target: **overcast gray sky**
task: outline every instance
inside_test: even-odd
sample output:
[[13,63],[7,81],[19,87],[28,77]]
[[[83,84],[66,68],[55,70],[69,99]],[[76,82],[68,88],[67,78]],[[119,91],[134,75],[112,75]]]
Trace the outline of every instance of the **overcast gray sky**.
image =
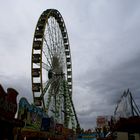
[[31,57],[32,43],[35,27],[38,19],[40,15],[44,10],[52,8],[59,10],[64,19],[68,32],[70,42],[73,70],[73,99],[77,114],[82,127],[87,128],[94,128],[96,124],[95,118],[99,115],[112,115],[115,109],[118,100],[124,91],[128,88],[130,89],[136,102],[140,106],[140,32],[140,0],[63,0],[1,0],[0,9],[0,82],[5,88],[12,87],[16,89],[20,94],[18,98],[23,96],[32,102],[31,83]]

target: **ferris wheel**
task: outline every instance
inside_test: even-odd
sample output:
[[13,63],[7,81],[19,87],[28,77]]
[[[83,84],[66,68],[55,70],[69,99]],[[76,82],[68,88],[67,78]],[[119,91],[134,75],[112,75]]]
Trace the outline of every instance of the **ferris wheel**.
[[32,53],[31,67],[32,85],[32,90],[33,94],[34,104],[42,108],[46,111],[49,116],[53,116],[56,122],[61,123],[62,123],[67,127],[69,127],[70,123],[73,128],[76,123],[79,125],[77,117],[72,100],[72,66],[70,48],[68,36],[64,21],[61,15],[58,10],[52,9],[48,9],[42,13],[38,21],[35,31],[33,40]]

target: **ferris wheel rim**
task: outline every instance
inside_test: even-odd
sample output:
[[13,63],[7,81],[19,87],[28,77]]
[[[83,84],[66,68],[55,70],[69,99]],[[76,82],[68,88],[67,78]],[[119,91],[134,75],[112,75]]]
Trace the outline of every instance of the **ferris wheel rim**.
[[[44,32],[47,25],[47,23],[50,17],[56,18],[55,19],[59,25],[62,35],[64,43],[66,60],[67,74],[67,81],[69,85],[69,91],[71,95],[72,93],[72,69],[71,56],[69,42],[68,36],[64,21],[61,15],[58,10],[52,9],[48,9],[42,13],[40,17],[36,26],[35,32],[34,35],[32,51],[32,57],[31,66],[32,72],[31,70],[32,80],[32,87],[34,103],[37,102],[34,100],[43,100],[42,96],[38,97],[36,97],[35,92],[38,91],[43,93],[43,89],[44,91],[42,84],[43,86],[42,75],[42,60],[43,46],[43,42]],[[37,75],[38,76],[40,77],[40,83],[34,83],[34,77],[35,79]],[[40,67],[35,69],[33,65],[38,63],[39,65],[40,63]],[[34,53],[36,49],[40,50],[40,54]]]

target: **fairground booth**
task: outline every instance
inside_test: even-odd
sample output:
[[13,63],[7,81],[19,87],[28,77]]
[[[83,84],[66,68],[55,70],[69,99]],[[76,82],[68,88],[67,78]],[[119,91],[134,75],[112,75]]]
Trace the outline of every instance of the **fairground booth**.
[[22,127],[24,126],[24,122],[18,119],[15,119],[15,115],[17,111],[17,103],[16,99],[18,94],[18,92],[12,88],[8,88],[6,93],[1,85],[0,86],[0,140],[12,140],[14,139],[14,135],[13,131],[15,127]]

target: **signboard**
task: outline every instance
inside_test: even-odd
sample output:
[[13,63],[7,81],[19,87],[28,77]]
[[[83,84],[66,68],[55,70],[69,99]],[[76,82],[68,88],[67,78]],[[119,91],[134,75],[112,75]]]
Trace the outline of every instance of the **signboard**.
[[106,122],[106,117],[104,116],[98,116],[97,119],[97,127],[101,127],[105,126]]
[[42,118],[41,130],[44,131],[49,131],[54,130],[54,119],[52,118],[46,117],[48,118]]
[[56,135],[57,134],[62,134],[63,128],[64,127],[63,124],[60,124],[56,123],[55,128]]
[[48,117],[46,113],[43,111],[44,110],[40,108],[35,106],[36,105],[31,104],[31,105],[29,104],[26,98],[21,98],[19,102],[18,118],[19,119],[23,120],[25,123],[25,127],[29,127],[28,128],[40,130],[42,121],[42,118],[46,118]]

